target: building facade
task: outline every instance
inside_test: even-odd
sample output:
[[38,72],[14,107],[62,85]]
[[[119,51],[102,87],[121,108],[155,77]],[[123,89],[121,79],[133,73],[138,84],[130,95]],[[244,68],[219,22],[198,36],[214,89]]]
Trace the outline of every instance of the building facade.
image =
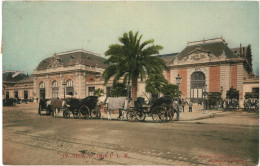
[[45,59],[40,62],[38,66],[33,72],[33,89],[35,98],[63,98],[67,96],[83,99],[87,96],[93,95],[95,89],[102,87],[102,74],[107,66],[104,62],[106,59],[94,53],[84,50],[75,50],[72,51],[55,54],[51,57]]
[[[179,53],[175,53],[164,55],[159,55],[165,62],[169,69],[168,71],[164,71],[164,75],[170,84],[176,84],[176,78],[179,73],[182,78],[180,86],[182,97],[195,102],[203,100],[203,88],[206,84],[206,92],[221,92],[224,100],[227,92],[231,87],[239,90],[240,106],[242,106],[244,98],[245,92],[259,91],[259,78],[255,77],[252,68],[252,63],[251,46],[234,48],[230,48],[223,38],[212,39],[193,42],[189,42],[185,48]],[[93,95],[95,90],[99,88],[103,89],[105,93],[102,100],[106,97],[110,96],[110,91],[112,87],[112,78],[105,87],[102,75],[103,71],[107,68],[108,64],[104,64],[106,59],[97,54],[84,50],[74,50],[66,52],[57,53],[41,61],[30,77],[12,72],[7,72],[3,73],[3,98],[32,98],[36,99],[45,98],[49,99],[54,98],[62,98],[66,97],[83,98]],[[150,95],[145,92],[145,83],[139,80],[137,96],[145,97]],[[128,88],[128,94],[131,94],[131,88]]]
[[[227,44],[224,39],[220,38],[215,39],[211,39],[193,42],[189,42],[184,50],[177,54],[173,54],[163,55],[162,56],[166,63],[169,68],[169,71],[165,72],[165,76],[170,83],[176,84],[176,78],[178,74],[182,77],[182,81],[180,85],[180,89],[182,93],[182,98],[186,98],[194,102],[203,101],[203,95],[204,87],[206,84],[206,92],[222,92],[222,98],[226,100],[226,94],[228,90],[232,87],[239,90],[239,100],[242,107],[244,96],[244,85],[247,80],[254,78],[252,67],[252,58],[250,45],[246,47],[241,47],[233,49],[229,48]],[[259,81],[257,82],[258,86],[259,86]],[[255,81],[259,79],[257,78]]]
[[33,92],[33,78],[31,75],[30,77],[24,73],[20,71],[7,71],[3,72],[3,89],[2,98],[14,98],[27,99],[31,99],[34,97]]

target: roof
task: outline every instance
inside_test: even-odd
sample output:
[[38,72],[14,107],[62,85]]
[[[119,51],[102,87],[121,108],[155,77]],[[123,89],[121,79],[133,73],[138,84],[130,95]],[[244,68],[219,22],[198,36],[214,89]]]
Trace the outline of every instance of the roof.
[[106,59],[97,55],[97,54],[84,50],[77,50],[73,51],[67,52],[56,54],[56,53],[51,57],[45,59],[41,61],[36,69],[37,70],[43,70],[49,68],[57,67],[61,66],[65,67],[67,66],[71,66],[75,65],[80,64],[93,67],[102,68],[104,69],[108,67],[108,65],[104,63]]
[[175,57],[179,54],[177,53],[170,53],[172,54],[167,54],[159,55],[156,57],[161,57],[164,61],[166,64],[166,65],[172,61],[172,59],[177,58]]
[[16,82],[28,77],[28,76],[23,73],[24,72],[18,71],[9,71],[7,72],[3,72],[2,74],[3,78],[3,82]]
[[236,58],[239,56],[236,56],[233,52],[227,45],[225,41],[220,39],[214,40],[209,39],[210,42],[205,41],[201,41],[190,43],[188,43],[187,47],[177,55],[178,60],[182,60],[184,57],[188,57],[190,53],[197,50],[198,48],[202,51],[208,52],[218,57],[222,55],[223,53],[224,52],[227,58]]
[[242,57],[246,57],[248,49],[250,46],[251,45],[249,45],[245,47],[231,48],[231,49],[234,53],[236,55]]
[[16,83],[29,83],[33,82],[33,76],[32,75],[19,81]]

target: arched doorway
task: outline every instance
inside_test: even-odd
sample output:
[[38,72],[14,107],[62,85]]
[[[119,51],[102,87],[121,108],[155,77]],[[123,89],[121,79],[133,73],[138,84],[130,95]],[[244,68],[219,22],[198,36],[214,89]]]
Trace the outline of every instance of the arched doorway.
[[40,92],[40,99],[45,99],[45,86],[44,82],[42,82],[39,84]]
[[192,72],[191,79],[191,83],[190,98],[192,102],[197,103],[200,101],[202,102],[203,98],[202,91],[203,93],[203,86],[205,83],[205,76],[203,72],[198,71],[193,73]]

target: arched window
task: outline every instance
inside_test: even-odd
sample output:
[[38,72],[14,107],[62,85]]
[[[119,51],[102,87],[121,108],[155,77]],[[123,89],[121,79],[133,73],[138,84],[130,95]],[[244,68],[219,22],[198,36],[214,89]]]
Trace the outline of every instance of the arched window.
[[190,97],[192,102],[197,102],[202,101],[203,98],[202,94],[203,90],[203,86],[205,83],[205,76],[203,72],[198,71],[193,73],[192,72],[191,79],[191,84]]
[[58,83],[57,81],[53,81],[52,84],[52,98],[58,98],[58,94],[59,90]]
[[45,99],[45,86],[44,82],[42,82],[39,84],[40,92],[40,97],[41,99]]
[[66,95],[68,95],[73,96],[74,94],[74,92],[73,81],[69,79],[66,83]]

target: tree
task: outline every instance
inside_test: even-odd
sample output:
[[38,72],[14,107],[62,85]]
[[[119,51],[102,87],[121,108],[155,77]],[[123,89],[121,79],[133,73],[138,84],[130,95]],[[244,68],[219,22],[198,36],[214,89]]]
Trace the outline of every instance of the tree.
[[99,88],[94,91],[94,95],[100,97],[104,94],[104,90],[100,88]]
[[105,56],[110,57],[104,62],[111,65],[103,72],[103,78],[105,79],[104,84],[105,86],[112,76],[114,80],[114,85],[119,79],[123,78],[123,82],[128,84],[132,83],[132,101],[134,101],[137,96],[138,78],[140,78],[142,82],[147,73],[149,78],[150,73],[162,73],[163,69],[167,68],[163,60],[159,57],[154,56],[152,55],[158,54],[163,47],[159,45],[154,45],[154,40],[152,39],[145,41],[141,44],[142,35],[138,36],[138,31],[134,35],[132,31],[128,33],[124,33],[122,37],[119,38],[120,44],[113,44],[109,46],[109,49],[105,52]]
[[125,84],[121,83],[117,83],[115,84],[114,84],[111,90],[111,94],[113,97],[117,97],[126,96],[127,94],[127,92]]
[[145,83],[146,83],[146,84],[145,88],[146,92],[151,93],[153,95],[160,94],[158,93],[162,92],[162,88],[169,83],[167,81],[165,78],[162,73],[158,74],[151,74],[148,79],[147,79]]
[[171,96],[174,100],[174,98],[178,97],[178,86],[176,85],[171,84],[167,84],[163,86],[161,90],[161,94],[162,92],[164,95],[168,95]]

